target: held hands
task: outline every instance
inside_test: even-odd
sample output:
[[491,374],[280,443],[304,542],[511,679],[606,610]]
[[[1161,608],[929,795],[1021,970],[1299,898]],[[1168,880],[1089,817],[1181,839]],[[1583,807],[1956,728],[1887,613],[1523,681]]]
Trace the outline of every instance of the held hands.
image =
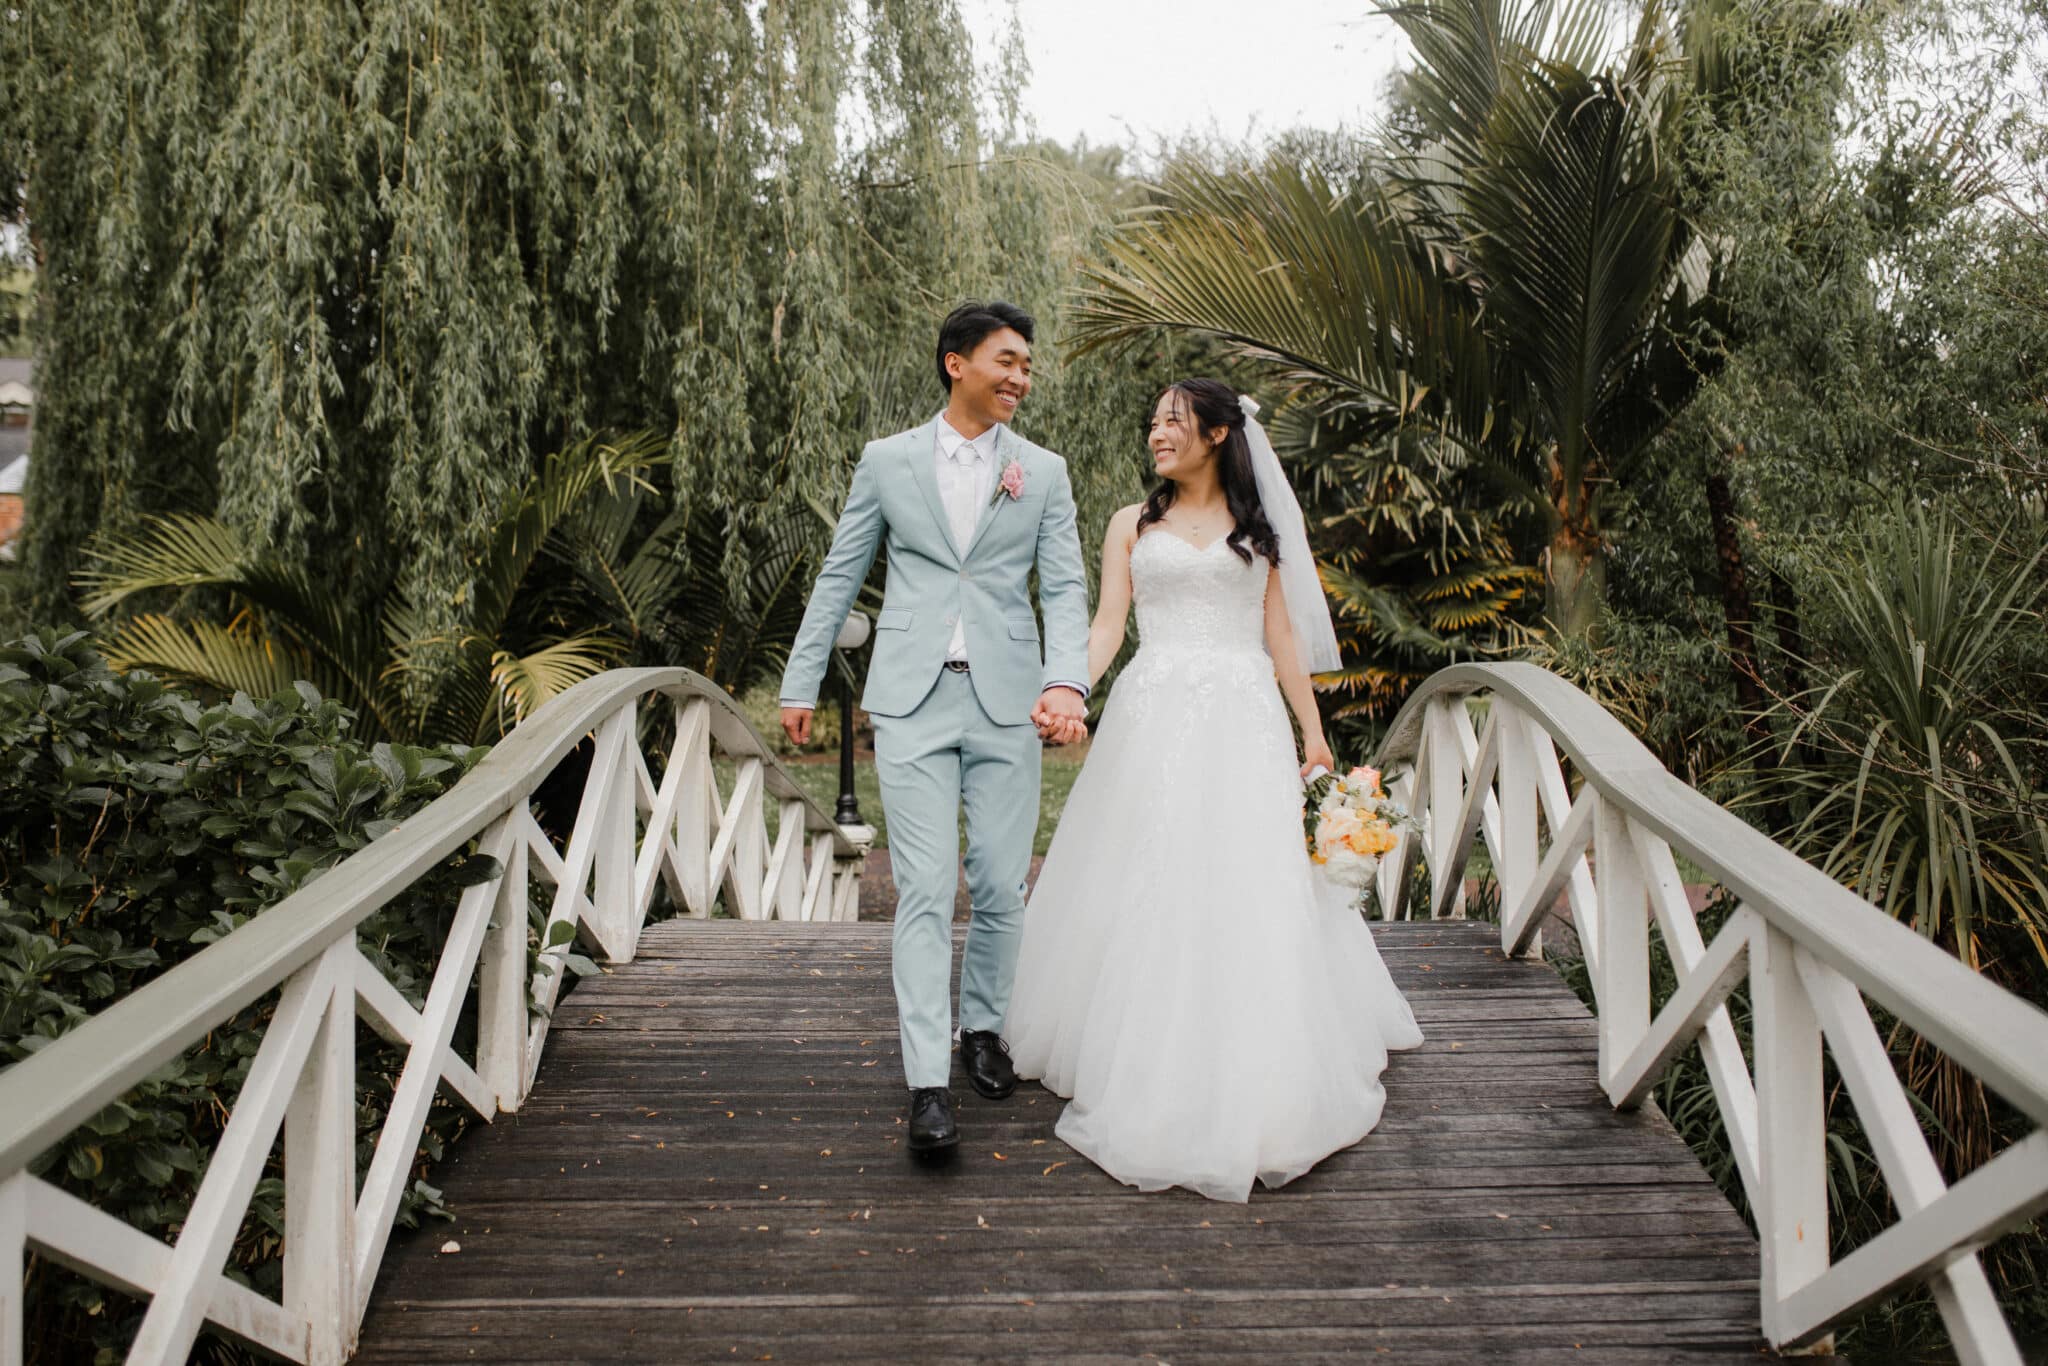
[[1331,749],[1322,735],[1318,734],[1304,738],[1301,775],[1305,781],[1318,766],[1333,772],[1337,769]]
[[1073,688],[1054,686],[1043,690],[1032,712],[1032,720],[1042,738],[1060,746],[1075,743],[1087,737],[1085,700]]
[[780,713],[781,726],[792,744],[799,747],[809,743],[814,709],[808,708],[783,706]]
[[[1085,706],[1078,694],[1068,687],[1053,687],[1044,692],[1033,709],[1032,720],[1042,738],[1062,745],[1074,743],[1086,738]],[[782,707],[780,715],[781,726],[792,744],[801,747],[810,741],[814,709],[795,707]]]

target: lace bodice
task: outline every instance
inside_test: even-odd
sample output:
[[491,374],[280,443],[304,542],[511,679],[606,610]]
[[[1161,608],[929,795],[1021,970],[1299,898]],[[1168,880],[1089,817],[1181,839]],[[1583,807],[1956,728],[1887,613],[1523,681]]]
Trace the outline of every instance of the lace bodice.
[[1270,801],[1295,810],[1300,793],[1292,732],[1264,640],[1264,606],[1270,563],[1257,555],[1249,565],[1221,540],[1199,550],[1172,534],[1156,530],[1140,536],[1132,549],[1130,569],[1140,646],[1119,677],[1102,719],[1102,730],[1142,722],[1169,734],[1207,736],[1206,746],[1227,747],[1244,766],[1241,780],[1267,785]]
[[1168,532],[1154,530],[1141,535],[1132,548],[1130,569],[1141,649],[1148,653],[1191,651],[1212,654],[1264,653],[1264,599],[1270,565],[1256,553],[1249,566],[1221,538],[1200,549]]

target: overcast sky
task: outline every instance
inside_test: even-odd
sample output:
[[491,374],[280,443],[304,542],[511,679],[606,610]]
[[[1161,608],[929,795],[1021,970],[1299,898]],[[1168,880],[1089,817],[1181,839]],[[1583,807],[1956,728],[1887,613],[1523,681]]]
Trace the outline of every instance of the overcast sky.
[[[1085,135],[1091,143],[1135,144],[1142,150],[1187,134],[1216,134],[1232,142],[1261,138],[1298,126],[1329,128],[1369,124],[1387,74],[1403,45],[1389,22],[1372,15],[1366,0],[1017,0],[1032,76],[1025,104],[1041,133],[1065,144]],[[981,65],[990,66],[1008,19],[1006,0],[962,0]]]

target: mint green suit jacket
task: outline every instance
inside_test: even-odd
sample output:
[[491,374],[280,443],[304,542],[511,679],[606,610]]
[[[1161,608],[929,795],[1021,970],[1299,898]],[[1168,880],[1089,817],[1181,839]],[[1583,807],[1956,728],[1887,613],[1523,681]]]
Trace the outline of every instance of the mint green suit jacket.
[[[1029,724],[1032,705],[1043,688],[1061,683],[1087,693],[1087,588],[1072,493],[1063,458],[1001,428],[995,454],[994,498],[981,510],[975,532],[964,552],[954,545],[936,482],[936,420],[867,445],[789,657],[780,692],[784,706],[815,706],[834,641],[879,548],[887,548],[885,604],[878,617],[862,707],[883,716],[908,716],[928,694],[942,666],[956,620],[962,621],[976,698],[990,719],[1001,725]],[[1000,489],[999,476],[1013,460],[1022,468],[1023,492],[1015,500]],[[1045,626],[1043,649],[1028,585],[1035,565]]]

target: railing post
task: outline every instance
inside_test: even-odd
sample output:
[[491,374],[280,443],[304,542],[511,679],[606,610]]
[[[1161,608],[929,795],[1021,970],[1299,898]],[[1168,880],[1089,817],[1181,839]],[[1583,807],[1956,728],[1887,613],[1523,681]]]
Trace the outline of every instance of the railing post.
[[[1792,1294],[1826,1272],[1829,1262],[1822,1031],[1797,969],[1794,941],[1778,928],[1767,926],[1758,937],[1751,970],[1760,1181],[1756,1213],[1760,1236],[1761,1321],[1766,1335],[1775,1345],[1789,1336],[1779,1306]],[[1831,1349],[1830,1337],[1806,1349],[1821,1353]]]
[[1594,840],[1597,931],[1599,937],[1598,976],[1594,986],[1597,1005],[1599,1071],[1603,1085],[1611,1081],[1648,1032],[1651,1015],[1648,944],[1648,905],[1646,884],[1632,844],[1627,814],[1621,807],[1596,793]]
[[778,826],[776,839],[767,859],[767,868],[762,895],[765,914],[780,921],[801,919],[804,885],[805,826],[806,804],[800,799],[783,799],[778,804]]
[[25,1294],[28,1182],[33,1179],[25,1170],[0,1182],[0,1366],[23,1366],[25,1351]]
[[678,870],[687,914],[699,918],[710,916],[716,893],[709,864],[714,829],[713,786],[708,727],[709,705],[703,698],[692,698],[678,707],[676,718],[677,737],[668,762],[684,767],[679,783],[673,830],[680,866]]
[[765,810],[764,799],[765,770],[761,758],[750,756],[739,761],[732,799],[726,804],[724,835],[730,835],[730,855],[725,883],[735,917],[749,920],[762,919],[767,913],[761,902],[766,868]]
[[598,730],[599,764],[606,746],[616,747],[606,789],[598,795],[603,805],[595,834],[593,907],[598,921],[598,935],[615,962],[631,959],[640,932],[640,916],[634,902],[634,867],[637,853],[636,832],[637,804],[635,798],[632,753],[637,743],[637,705],[630,701]]
[[130,1348],[129,1361],[167,1366],[186,1361],[206,1318],[210,1284],[219,1276],[292,1100],[299,1075],[331,1011],[334,996],[341,994],[353,1010],[353,940],[345,936],[288,978],[187,1215],[187,1219]]
[[[1521,903],[1538,869],[1537,771],[1527,719],[1500,695],[1490,702],[1497,718],[1499,753],[1497,788],[1500,816],[1501,848],[1493,851],[1504,927],[1510,912]],[[1529,938],[1524,956],[1542,958],[1542,934],[1540,930]]]
[[[1404,826],[1396,832],[1394,848],[1382,856],[1376,876],[1381,918],[1390,921],[1406,918],[1406,892],[1417,852],[1422,842],[1421,832]],[[1411,769],[1384,785],[1388,793],[1419,822],[1426,813],[1418,806],[1423,790],[1415,770]],[[1427,753],[1418,757],[1418,765]]]
[[513,835],[481,958],[478,987],[478,1073],[494,1094],[500,1111],[517,1111],[523,1097],[527,1068],[526,1046],[530,1030],[528,973],[529,847],[524,826],[530,818],[522,803],[485,837],[486,844],[509,827]]
[[834,876],[834,888],[830,919],[834,922],[852,922],[858,919],[861,875],[861,862],[857,860],[843,860],[838,864]]
[[[1463,807],[1464,776],[1459,743],[1448,708],[1464,705],[1462,696],[1438,699],[1430,704],[1425,723],[1430,730],[1428,772],[1420,778],[1427,784],[1428,802],[1427,834],[1431,884],[1432,916],[1438,915],[1449,899],[1449,918],[1464,919],[1463,866],[1452,867],[1459,834],[1458,819]],[[1460,883],[1452,893],[1452,879]]]
[[[355,1346],[354,1217],[356,1191],[355,992],[345,985],[331,992],[318,1034],[297,1081],[284,1121],[284,1179],[283,1306],[309,1324],[306,1360],[310,1366],[342,1366]],[[355,941],[350,934],[325,951],[336,961],[336,979],[347,982],[341,968]]]

